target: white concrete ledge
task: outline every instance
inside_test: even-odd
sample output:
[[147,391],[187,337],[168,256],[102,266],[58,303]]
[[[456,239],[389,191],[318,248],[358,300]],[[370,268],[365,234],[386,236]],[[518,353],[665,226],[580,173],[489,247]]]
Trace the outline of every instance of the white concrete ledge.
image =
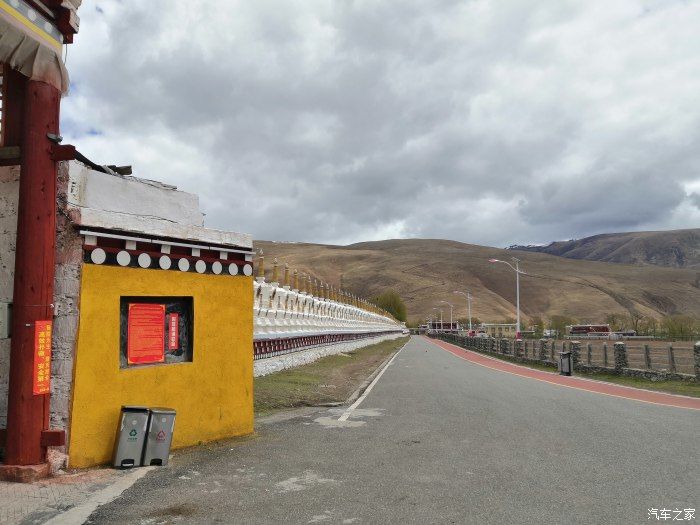
[[367,346],[378,343],[383,341],[396,339],[404,336],[404,333],[394,333],[350,341],[340,342],[311,348],[274,357],[257,360],[254,363],[254,376],[259,377],[267,375],[287,369],[311,363],[320,358],[345,352],[349,352]]

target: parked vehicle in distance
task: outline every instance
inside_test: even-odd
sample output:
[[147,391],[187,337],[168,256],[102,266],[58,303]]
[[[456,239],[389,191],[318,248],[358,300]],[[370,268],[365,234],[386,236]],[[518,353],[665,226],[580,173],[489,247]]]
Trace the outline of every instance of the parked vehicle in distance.
[[582,324],[580,325],[570,325],[566,327],[568,335],[575,336],[597,336],[604,335],[609,336],[611,332],[610,326],[607,324]]

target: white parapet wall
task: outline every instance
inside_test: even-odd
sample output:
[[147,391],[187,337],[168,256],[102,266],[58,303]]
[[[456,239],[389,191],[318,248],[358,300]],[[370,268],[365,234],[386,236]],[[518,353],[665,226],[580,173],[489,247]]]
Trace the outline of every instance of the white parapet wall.
[[[398,337],[408,332],[405,325],[390,316],[351,304],[314,296],[308,293],[280,285],[276,282],[267,283],[264,278],[258,278],[254,284],[254,351],[256,375],[261,375],[310,362],[323,356],[358,348],[391,337]],[[276,360],[267,364],[257,364],[272,359]]]
[[405,330],[405,325],[385,315],[366,310],[356,306],[318,297],[274,283],[266,283],[261,277],[254,284],[254,340],[298,338],[319,335],[385,333]]

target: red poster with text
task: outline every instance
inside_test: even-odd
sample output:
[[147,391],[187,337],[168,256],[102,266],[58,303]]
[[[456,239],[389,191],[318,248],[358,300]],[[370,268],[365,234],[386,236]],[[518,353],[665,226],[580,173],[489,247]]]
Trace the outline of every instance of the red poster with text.
[[34,354],[33,379],[33,395],[41,395],[50,393],[51,360],[52,320],[35,321]]
[[179,347],[179,313],[172,313],[168,315],[169,319],[168,348],[170,350],[177,350]]
[[128,313],[127,356],[128,364],[143,364],[164,362],[165,334],[165,304],[130,303]]

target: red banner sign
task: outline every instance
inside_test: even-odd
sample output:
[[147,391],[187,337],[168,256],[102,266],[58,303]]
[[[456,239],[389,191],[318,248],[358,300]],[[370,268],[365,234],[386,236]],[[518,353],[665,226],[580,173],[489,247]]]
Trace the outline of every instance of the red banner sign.
[[165,334],[165,304],[130,303],[128,312],[127,357],[128,364],[143,364],[164,362]]
[[168,346],[168,350],[177,350],[179,347],[179,313],[170,313],[169,316],[169,323]]
[[47,320],[45,321],[35,321],[35,327],[34,350],[33,385],[33,394],[36,395],[50,394],[51,361],[52,339],[52,321]]

